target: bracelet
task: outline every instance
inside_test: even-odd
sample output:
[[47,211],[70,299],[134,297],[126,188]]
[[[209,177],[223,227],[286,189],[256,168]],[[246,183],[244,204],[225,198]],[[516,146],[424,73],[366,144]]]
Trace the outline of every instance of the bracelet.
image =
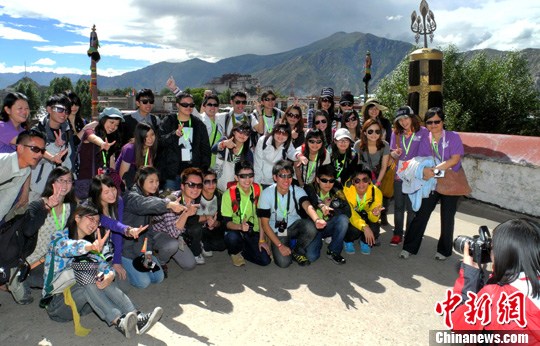
[[126,236],[130,235],[130,231],[132,230],[132,227],[128,226],[124,232],[125,237]]
[[259,244],[266,243],[266,241],[264,240],[259,240]]
[[276,246],[279,248],[283,246],[282,245],[284,244],[280,243]]

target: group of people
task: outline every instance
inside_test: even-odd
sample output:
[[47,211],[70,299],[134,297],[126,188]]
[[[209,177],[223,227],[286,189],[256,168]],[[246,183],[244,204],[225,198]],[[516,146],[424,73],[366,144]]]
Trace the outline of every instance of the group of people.
[[19,211],[24,222],[19,245],[29,268],[29,276],[22,277],[21,265],[7,268],[7,287],[18,304],[33,302],[31,287],[42,288],[41,303],[53,320],[71,320],[73,311],[62,302],[68,292],[55,286],[82,259],[97,263],[99,273],[90,284],[76,283],[66,289],[75,301],[78,313],[94,311],[110,325],[114,325],[128,337],[145,332],[161,318],[162,310],[159,306],[149,313],[140,312],[118,286],[119,280],[126,280],[133,286],[143,289],[167,278],[170,263],[176,262],[182,269],[191,270],[204,263],[217,251],[227,251],[234,266],[244,266],[246,261],[262,266],[273,263],[286,269],[293,261],[304,267],[318,259],[327,242],[326,256],[336,264],[347,263],[341,252],[354,254],[357,239],[362,254],[370,255],[373,246],[380,246],[380,225],[386,225],[390,198],[384,197],[379,188],[392,162],[396,164],[398,173],[394,177],[394,228],[390,246],[404,245],[399,257],[406,259],[418,252],[431,214],[437,203],[441,202],[441,234],[434,259],[444,260],[451,255],[455,214],[459,197],[440,194],[434,190],[441,172],[460,169],[463,147],[458,134],[444,129],[445,114],[441,108],[430,108],[423,120],[408,106],[398,108],[392,124],[383,114],[388,109],[375,99],[366,101],[360,115],[353,109],[354,96],[343,94],[337,111],[334,105],[334,94],[331,88],[323,88],[316,109],[309,110],[307,131],[301,106],[294,104],[283,111],[275,107],[276,95],[270,90],[264,92],[252,113],[246,113],[247,95],[241,91],[231,94],[229,111],[219,113],[219,96],[210,93],[205,96],[200,111],[196,110],[193,96],[180,90],[172,79],[166,84],[175,93],[178,112],[161,118],[153,114],[154,93],[146,88],[136,93],[137,111],[126,116],[116,108],[104,108],[96,122],[86,123],[77,115],[81,100],[71,91],[49,97],[46,107],[48,114],[29,130],[27,125],[29,112],[26,96],[11,92],[4,101],[0,128],[0,185],[0,217],[5,224]]

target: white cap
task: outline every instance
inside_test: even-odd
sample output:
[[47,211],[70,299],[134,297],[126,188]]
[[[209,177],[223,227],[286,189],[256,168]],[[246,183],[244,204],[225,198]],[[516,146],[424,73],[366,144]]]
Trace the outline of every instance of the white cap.
[[334,140],[340,140],[344,138],[348,138],[352,143],[352,137],[348,129],[343,128],[339,128],[335,133],[334,136]]

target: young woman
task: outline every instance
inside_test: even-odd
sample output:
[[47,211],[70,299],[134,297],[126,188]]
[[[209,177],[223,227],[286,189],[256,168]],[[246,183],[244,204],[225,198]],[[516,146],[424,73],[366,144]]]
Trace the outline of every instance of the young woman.
[[[137,172],[135,178],[135,183],[130,191],[124,195],[124,223],[133,227],[137,227],[150,224],[151,216],[163,214],[170,210],[179,213],[186,209],[185,207],[176,202],[171,202],[158,197],[159,179],[158,172],[156,168],[148,166],[143,166]],[[164,277],[164,273],[156,263],[159,263],[155,256],[151,256],[151,261],[159,268],[155,271],[140,271],[133,265],[133,260],[138,257],[144,252],[152,252],[154,243],[153,238],[153,231],[151,228],[137,239],[124,239],[122,255],[122,264],[127,273],[128,279],[133,286],[140,288],[148,287],[152,283],[159,283],[163,281]]]
[[274,183],[272,173],[273,165],[280,160],[285,159],[295,160],[296,151],[294,147],[291,143],[291,129],[288,124],[278,123],[274,127],[270,133],[260,138],[256,146],[254,162],[255,182],[262,185],[265,188]]
[[249,141],[251,130],[250,125],[244,122],[238,123],[232,128],[229,138],[222,137],[221,141],[213,146],[212,151],[213,153],[217,153],[216,162],[216,170],[218,177],[218,189],[223,192],[227,189],[227,184],[232,181],[234,181],[234,164],[239,161],[246,160],[253,163],[253,153],[250,149],[250,145]]
[[350,132],[353,143],[360,139],[362,130],[362,123],[356,111],[347,111],[343,113],[341,120],[341,128],[345,128]]
[[27,129],[27,122],[30,111],[27,97],[23,94],[18,92],[9,92],[4,99],[0,115],[0,152],[5,153],[10,153],[15,151],[15,144],[18,134]]
[[84,128],[86,124],[79,111],[82,104],[80,99],[76,93],[70,90],[68,90],[63,93],[70,99],[71,103],[71,111],[68,116],[68,120],[77,138],[74,138],[74,143],[76,147],[79,145],[84,134]]
[[46,309],[50,318],[58,322],[73,320],[73,313],[70,306],[66,305],[64,294],[60,293],[52,295],[49,283],[53,283],[65,270],[69,270],[76,257],[84,255],[99,263],[98,272],[102,279],[95,282],[84,285],[77,283],[70,288],[71,296],[79,312],[86,313],[93,311],[109,325],[113,325],[128,338],[138,333],[142,334],[149,330],[161,317],[163,311],[161,307],[156,307],[152,313],[143,313],[137,310],[128,296],[121,291],[115,281],[115,270],[99,256],[108,237],[108,231],[103,238],[98,230],[99,220],[98,212],[94,207],[81,205],[74,212],[67,224],[67,229],[54,232],[45,261],[45,286],[43,290],[43,296],[48,302]]
[[[76,189],[77,196],[80,200],[87,197],[92,177],[103,172],[109,172],[115,168],[115,157],[117,157],[121,147],[121,134],[119,128],[120,124],[123,120],[123,114],[116,108],[109,107],[104,109],[99,118],[99,122],[95,129],[86,129],[79,147],[79,174],[77,178]],[[118,189],[122,181],[116,181]]]
[[[452,254],[452,250],[455,216],[458,201],[460,196],[443,195],[433,190],[429,197],[423,198],[420,208],[411,223],[404,240],[403,250],[400,255],[401,258],[407,258],[412,254],[416,254],[420,248],[423,236],[433,210],[440,200],[441,230],[435,259],[444,260]],[[444,123],[445,115],[441,108],[435,107],[428,110],[424,118],[425,123],[430,133],[427,137],[423,139],[420,145],[418,156],[432,156],[435,162],[435,167],[424,168],[424,180],[434,178],[437,172],[451,169],[456,172],[461,168],[461,159],[464,154],[463,144],[458,133],[444,130]]]
[[334,91],[331,87],[326,87],[321,90],[321,94],[317,102],[317,106],[316,110],[314,109],[309,109],[308,114],[308,128],[314,128],[314,117],[317,109],[325,112],[328,116],[329,127],[332,128],[332,123],[335,117],[335,110]]
[[289,124],[291,131],[291,137],[293,146],[296,148],[300,146],[304,143],[305,138],[304,127],[304,123],[301,106],[296,105],[292,105],[287,108],[285,112],[285,116],[280,119],[280,123]]
[[299,163],[295,165],[295,169],[297,184],[301,187],[314,181],[318,167],[322,165],[330,164],[330,155],[326,149],[324,133],[321,130],[317,129],[308,131],[306,135],[306,140],[303,146],[296,149],[296,156]]
[[[389,144],[384,140],[383,133],[383,128],[378,119],[367,119],[364,123],[362,130],[361,139],[355,143],[355,150],[358,156],[358,163],[368,169],[372,172],[372,181],[378,188],[387,170],[390,154]],[[384,198],[383,203],[384,208],[381,213],[381,225],[388,225],[386,210],[388,206],[388,199]]]
[[373,99],[368,99],[365,103],[361,110],[363,118],[363,124],[369,119],[378,120],[381,124],[383,132],[383,139],[389,143],[392,130],[392,125],[390,121],[384,116],[383,112],[388,110],[388,108],[380,104],[379,100]]
[[324,135],[325,145],[329,146],[332,142],[332,122],[327,112],[323,111],[316,111],[314,117],[313,125],[312,130],[316,129],[321,131]]
[[358,160],[355,153],[352,148],[354,142],[353,142],[351,134],[346,128],[339,128],[334,135],[334,141],[332,142],[331,149],[330,161],[336,172],[335,178],[338,183],[336,186],[340,186],[347,181],[355,170]]
[[[394,129],[392,133],[390,142],[391,156],[396,162],[396,168],[401,160],[401,162],[407,161],[416,157],[422,140],[428,137],[429,131],[424,127],[420,126],[419,118],[415,115],[413,110],[408,106],[399,108],[394,119]],[[394,182],[394,225],[393,236],[390,242],[390,246],[396,246],[401,243],[405,229],[404,224],[404,216],[406,210],[407,216],[406,228],[407,230],[415,215],[410,198],[402,192],[402,182],[396,174]]]
[[[484,287],[482,271],[469,253],[469,244],[465,243],[463,251],[463,262],[453,290],[455,294],[461,295],[461,303],[451,315],[453,330],[458,331],[470,330],[481,331],[513,332],[528,335],[528,344],[533,345],[540,344],[540,223],[529,219],[511,219],[494,228],[491,249],[491,259],[493,263],[493,271]],[[490,307],[491,321],[485,326],[481,318],[474,318],[474,322],[469,322],[470,307],[465,303],[469,300],[468,293],[473,293],[479,297],[487,297],[492,304],[486,306]],[[504,311],[510,309],[510,304],[517,304],[515,318],[509,316],[500,320],[500,316],[508,316]],[[518,298],[523,304],[518,303]],[[525,321],[526,325],[520,325]]]
[[116,170],[121,178],[124,182],[127,191],[130,189],[134,182],[134,178],[136,170],[143,166],[153,166],[154,160],[156,156],[158,142],[154,131],[150,125],[146,123],[138,123],[134,132],[134,143],[128,143],[123,146],[121,152],[116,161]]

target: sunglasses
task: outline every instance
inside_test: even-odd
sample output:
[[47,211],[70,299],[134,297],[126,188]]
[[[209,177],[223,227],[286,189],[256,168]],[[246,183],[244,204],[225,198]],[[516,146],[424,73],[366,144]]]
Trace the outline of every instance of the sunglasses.
[[351,102],[341,102],[340,105],[342,106],[349,107],[353,105]]
[[203,184],[202,183],[186,182],[185,184],[188,188],[195,189],[201,189],[203,188]]
[[441,120],[428,120],[430,121],[426,121],[425,124],[428,125],[438,125],[443,121]]
[[286,130],[280,129],[278,130],[277,131],[276,129],[275,134],[286,135],[288,136],[288,134]]
[[346,119],[345,122],[345,123],[354,122],[352,121],[356,121],[359,119],[356,117],[350,117]]
[[331,100],[327,98],[324,98],[320,101],[323,103],[330,103],[331,101]]
[[195,107],[195,103],[179,103],[180,106],[184,108],[193,108]]
[[364,183],[368,183],[370,182],[370,178],[369,177],[365,177],[363,178],[355,178],[353,181],[354,184]]
[[23,146],[29,148],[32,152],[37,153],[45,154],[46,150],[45,148],[41,148],[36,146],[24,145],[23,143]]
[[319,178],[319,180],[323,183],[333,183],[331,184],[335,183],[335,179],[333,178],[329,179],[323,178]]
[[152,99],[140,99],[140,101],[138,101],[145,105],[149,103],[152,104],[154,104],[154,100]]
[[315,123],[315,125],[319,125],[320,123],[325,124],[328,122],[324,119],[322,120],[317,120],[313,123]]
[[249,179],[254,177],[254,173],[245,173],[243,174],[238,174],[238,177],[241,179]]
[[288,174],[282,173],[284,174],[280,174],[276,175],[280,178],[285,179],[292,179],[293,175],[294,174]]
[[321,144],[322,142],[322,140],[318,139],[320,140],[311,139],[307,141],[309,142],[307,143],[314,144]]
[[220,105],[216,103],[208,103],[207,102],[206,107],[217,107]]
[[368,135],[372,135],[373,133],[380,134],[381,134],[381,130],[376,130],[370,129],[366,131]]
[[300,114],[293,113],[289,112],[290,113],[286,113],[287,118],[288,117],[300,119],[301,115],[300,117]]
[[275,101],[276,99],[277,98],[272,98],[268,97],[263,100],[265,101]]
[[205,180],[204,179],[203,184],[207,186],[217,184],[217,179],[208,179],[210,180]]
[[247,102],[246,100],[240,101],[241,100],[237,100],[233,102],[237,105],[243,104],[244,105],[248,104],[247,103]]
[[234,131],[240,134],[249,135],[250,135],[251,131],[252,130],[247,129],[243,130],[241,129],[237,129]]
[[52,107],[52,110],[58,113],[62,113],[66,112],[68,115],[70,111],[64,107],[59,105],[56,105]]

